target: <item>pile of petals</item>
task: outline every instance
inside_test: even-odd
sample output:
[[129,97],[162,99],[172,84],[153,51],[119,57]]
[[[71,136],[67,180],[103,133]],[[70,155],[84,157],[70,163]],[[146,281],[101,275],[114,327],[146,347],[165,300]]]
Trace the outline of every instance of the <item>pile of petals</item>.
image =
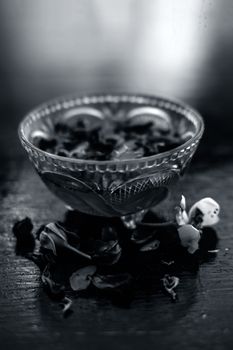
[[[112,219],[93,217],[74,211],[68,211],[62,222],[49,223],[40,227],[36,232],[30,219],[26,218],[15,223],[13,227],[13,232],[16,238],[16,253],[33,261],[39,268],[41,272],[41,280],[45,290],[51,298],[58,301],[63,306],[63,315],[71,313],[72,297],[81,296],[88,294],[103,293],[119,304],[131,303],[135,291],[138,287],[143,288],[145,277],[158,278],[164,291],[170,295],[173,302],[178,298],[175,289],[178,285],[180,280],[174,273],[179,274],[179,270],[192,266],[197,269],[203,257],[208,251],[216,251],[217,237],[215,231],[209,227],[215,225],[219,220],[220,207],[217,202],[210,198],[204,198],[197,202],[187,211],[185,196],[182,196],[179,204],[175,209],[175,216],[173,221],[167,222],[150,211],[134,229],[126,228],[120,219]],[[150,271],[148,271],[148,261],[150,266]]]

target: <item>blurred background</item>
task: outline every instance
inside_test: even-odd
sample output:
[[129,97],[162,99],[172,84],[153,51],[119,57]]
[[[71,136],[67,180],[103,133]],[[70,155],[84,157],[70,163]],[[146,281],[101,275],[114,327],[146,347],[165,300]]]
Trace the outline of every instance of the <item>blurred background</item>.
[[225,160],[233,155],[233,146],[232,138],[233,130],[233,0],[9,0],[0,0],[0,92],[1,148],[2,156],[10,157],[21,151],[17,139],[16,132],[17,124],[27,111],[45,100],[75,91],[81,94],[96,92],[133,92],[164,95],[180,99],[191,104],[203,114],[207,125],[205,136],[198,156],[205,162]]

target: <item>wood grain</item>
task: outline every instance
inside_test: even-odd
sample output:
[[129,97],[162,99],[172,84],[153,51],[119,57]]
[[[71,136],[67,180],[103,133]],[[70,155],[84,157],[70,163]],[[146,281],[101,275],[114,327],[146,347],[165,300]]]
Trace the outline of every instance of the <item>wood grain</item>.
[[[206,25],[198,32],[200,44],[194,53],[197,61],[192,70],[182,66],[174,88],[174,95],[179,86],[184,90],[181,98],[199,110],[205,119],[206,129],[202,143],[187,175],[175,190],[174,199],[183,193],[191,204],[202,197],[211,196],[221,204],[221,221],[216,228],[219,238],[218,253],[201,265],[197,273],[186,272],[180,273],[180,284],[177,289],[179,300],[175,305],[163,292],[156,279],[149,282],[146,290],[137,292],[130,308],[119,308],[106,299],[99,297],[75,299],[71,317],[64,319],[57,304],[50,301],[41,288],[39,271],[34,264],[15,254],[15,240],[11,231],[14,221],[29,215],[36,227],[44,223],[59,219],[64,215],[65,208],[45,187],[20,149],[16,131],[20,118],[35,105],[57,95],[69,92],[75,87],[79,92],[108,92],[114,89],[156,94],[163,86],[163,79],[158,79],[151,66],[144,64],[132,66],[132,46],[130,41],[126,52],[129,71],[114,58],[110,61],[104,56],[97,59],[94,48],[91,66],[82,64],[75,56],[75,70],[65,61],[65,68],[54,72],[45,64],[42,71],[40,64],[48,56],[41,54],[38,62],[30,62],[30,55],[25,54],[25,49],[30,51],[30,41],[25,48],[18,40],[17,21],[24,15],[31,19],[31,14],[27,10],[27,1],[18,1],[16,6],[1,0],[0,33],[0,77],[1,83],[0,106],[1,127],[0,148],[0,343],[1,349],[41,349],[45,350],[76,349],[87,350],[169,349],[176,350],[185,349],[224,350],[233,348],[233,169],[232,117],[233,103],[232,95],[233,81],[232,60],[233,56],[232,41],[233,30],[232,21],[232,0],[203,1],[210,9]],[[145,57],[143,27],[139,15],[133,35],[137,49]],[[202,42],[209,32],[211,49],[203,45],[206,59],[201,48]],[[76,34],[86,43],[85,29]],[[145,22],[148,32],[153,34],[146,15]],[[90,62],[90,51],[86,52],[85,61]],[[164,79],[169,81],[171,75],[164,71]],[[21,20],[20,26],[27,29],[27,22]],[[58,57],[54,57],[53,67],[56,67]],[[182,32],[184,23],[182,19],[179,23]],[[32,44],[39,48],[37,41],[33,39]],[[138,45],[140,35],[143,46]],[[91,38],[96,42],[97,33]],[[4,12],[6,5],[11,11]],[[156,23],[151,12],[150,18]],[[124,54],[120,48],[120,57]]]
[[233,235],[232,210],[233,164],[228,163],[200,171],[192,171],[185,177],[176,190],[177,194],[184,193],[191,203],[201,197],[211,196],[221,203],[222,211],[221,216],[222,220],[217,229],[220,240],[216,257],[201,265],[198,273],[184,272],[180,274],[181,283],[178,288],[179,300],[175,305],[162,291],[156,280],[151,282],[148,289],[143,292],[138,292],[130,308],[126,309],[113,306],[111,302],[101,297],[75,299],[73,308],[75,312],[68,319],[63,319],[57,304],[50,301],[41,288],[38,269],[30,262],[14,254],[15,242],[11,229],[14,221],[25,216],[30,216],[37,227],[42,223],[61,218],[65,211],[63,204],[50,194],[25,158],[20,157],[4,163],[1,169],[0,256],[0,338],[4,349],[18,348],[55,349],[73,348],[90,349],[135,349],[157,347],[161,349],[200,348],[223,349],[230,348],[232,343],[233,319],[232,313],[233,305],[232,297],[233,285]]

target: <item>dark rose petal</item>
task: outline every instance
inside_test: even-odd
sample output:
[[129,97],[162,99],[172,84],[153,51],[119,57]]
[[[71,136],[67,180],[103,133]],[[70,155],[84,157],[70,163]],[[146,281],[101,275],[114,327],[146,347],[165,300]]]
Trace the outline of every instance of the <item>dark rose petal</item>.
[[61,301],[62,311],[64,319],[65,318],[69,316],[73,311],[71,309],[73,303],[71,299],[65,296]]
[[13,233],[15,236],[17,240],[15,249],[17,254],[21,255],[25,255],[26,253],[33,252],[35,247],[35,239],[32,233],[33,225],[30,219],[31,218],[26,217],[26,218],[15,223],[12,229]]
[[105,289],[112,289],[119,288],[125,286],[129,284],[131,280],[131,276],[129,274],[125,273],[121,274],[115,275],[107,275],[103,276],[99,275],[95,275],[92,279],[92,283],[96,288],[104,290]]
[[15,223],[12,230],[15,236],[17,237],[21,235],[30,234],[32,232],[33,226],[33,225],[30,218],[27,217]]
[[67,231],[58,224],[58,225],[54,223],[49,223],[51,224],[46,225],[44,229],[40,234],[40,238],[41,248],[47,250],[51,251],[55,256],[63,256],[64,254],[72,256],[79,258],[83,258],[86,259],[91,260],[91,256],[81,251],[74,246],[70,245],[68,241],[67,234],[71,239],[71,232]]
[[117,239],[117,234],[116,230],[113,227],[107,226],[102,229],[101,236],[102,240],[107,242],[110,241],[116,241]]
[[157,232],[151,232],[151,230],[148,231],[144,229],[135,229],[132,234],[130,239],[131,239],[132,242],[139,245],[143,244],[147,242],[151,239],[153,238],[156,233]]
[[25,254],[25,256],[28,260],[32,261],[38,266],[41,271],[45,269],[45,268],[48,263],[48,261],[45,255],[40,252],[38,253],[34,253],[28,252],[30,253]]
[[[117,110],[116,114],[111,110],[105,106],[102,110],[92,109],[93,114],[90,114],[90,108],[83,114],[78,112],[75,118],[68,118],[64,121],[58,121],[50,133],[37,132],[33,144],[40,145],[41,149],[66,157],[71,156],[79,159],[103,160],[113,160],[130,159],[153,155],[158,153],[163,152],[180,145],[192,135],[187,133],[186,130],[182,132],[182,128],[177,130],[177,127],[171,123],[171,118],[167,112],[148,106],[138,107],[131,110],[125,110],[117,105]],[[101,118],[105,115],[104,119]]]
[[120,258],[121,254],[121,248],[117,240],[111,240],[107,242],[103,241],[95,241],[94,244],[94,251],[92,255],[93,260],[97,263],[109,265],[117,263]]
[[169,293],[173,301],[175,301],[177,299],[177,295],[174,289],[178,286],[179,282],[179,278],[175,276],[171,276],[167,274],[162,278],[162,280],[163,286],[167,293]]
[[49,264],[48,264],[42,273],[41,278],[43,284],[47,289],[49,295],[57,299],[62,299],[64,296],[64,292],[65,288],[61,284],[57,283],[52,279],[50,271],[50,267]]
[[57,252],[55,243],[52,237],[44,231],[42,231],[40,235],[40,242],[41,248],[51,251],[54,255],[57,255]]
[[56,223],[57,228],[63,231],[69,244],[78,249],[80,246],[80,239],[79,235],[75,232],[69,230],[64,227],[61,223],[57,222]]
[[193,214],[191,218],[190,224],[197,228],[201,228],[202,227],[203,217],[204,215],[199,208],[196,208],[194,213]]
[[160,245],[160,241],[156,239],[152,240],[149,242],[143,245],[140,249],[141,252],[147,252],[154,251],[158,249]]

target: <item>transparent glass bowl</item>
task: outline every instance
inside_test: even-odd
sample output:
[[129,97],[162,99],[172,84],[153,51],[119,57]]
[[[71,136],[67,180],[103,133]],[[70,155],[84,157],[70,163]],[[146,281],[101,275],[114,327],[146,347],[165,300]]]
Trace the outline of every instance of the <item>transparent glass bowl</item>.
[[[166,196],[171,185],[177,181],[184,172],[198,145],[204,130],[204,124],[200,115],[189,106],[160,97],[139,95],[123,95],[106,95],[62,97],[44,104],[29,113],[22,121],[19,126],[19,136],[23,146],[41,178],[50,190],[65,203],[72,208],[88,214],[108,217],[115,216],[123,216],[143,211],[161,202]],[[163,113],[168,113],[171,117],[174,124],[178,125],[182,133],[192,132],[192,137],[180,146],[166,152],[138,159],[107,161],[82,160],[54,155],[46,152],[33,145],[33,135],[39,130],[48,133],[52,133],[55,122],[62,120],[73,121],[85,115],[89,118],[93,118],[93,123],[98,119],[111,118],[117,115],[130,116],[137,115],[138,113],[130,113],[130,111],[143,107],[151,107],[155,110],[150,117],[163,118]]]

